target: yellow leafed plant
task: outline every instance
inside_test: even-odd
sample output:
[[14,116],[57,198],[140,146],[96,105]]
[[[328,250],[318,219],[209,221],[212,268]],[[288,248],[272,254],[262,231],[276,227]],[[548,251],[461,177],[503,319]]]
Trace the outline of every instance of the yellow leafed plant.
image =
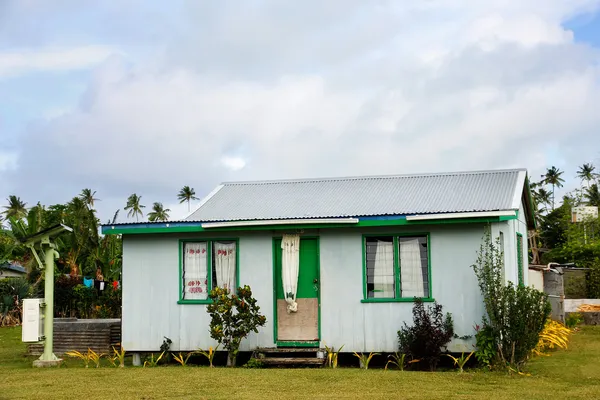
[[196,353],[200,354],[207,358],[208,359],[210,368],[213,368],[213,360],[216,353],[219,347],[219,345],[217,345],[213,350],[212,346],[210,346],[208,351],[203,351],[205,350],[200,349],[195,352]]
[[536,355],[548,355],[546,351],[560,348],[565,350],[568,346],[569,336],[573,331],[565,326],[565,325],[559,322],[549,319],[546,323],[544,328],[540,335],[538,343],[533,352]]
[[85,367],[88,368],[91,361],[95,363],[97,369],[100,365],[100,360],[104,354],[99,354],[88,348],[87,353],[82,353],[78,351],[74,351],[66,352],[65,355],[72,357],[78,358],[84,361]]

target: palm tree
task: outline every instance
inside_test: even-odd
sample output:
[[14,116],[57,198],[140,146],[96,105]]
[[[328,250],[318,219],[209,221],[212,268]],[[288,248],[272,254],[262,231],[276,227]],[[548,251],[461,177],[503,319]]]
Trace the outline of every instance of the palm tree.
[[546,174],[542,176],[544,183],[552,185],[552,208],[554,211],[555,205],[555,187],[562,187],[564,180],[561,176],[564,172],[560,170],[554,166],[553,166],[547,170]]
[[198,199],[195,195],[195,191],[194,189],[189,187],[190,186],[184,186],[180,191],[178,194],[178,200],[180,200],[180,204],[187,201],[188,205],[188,213],[190,210],[190,201],[193,200],[198,200]]
[[136,216],[136,221],[140,221],[139,220],[138,216],[143,216],[142,208],[145,208],[145,206],[140,204],[141,198],[143,196],[139,196],[134,193],[128,197],[126,205],[123,210],[128,211],[127,217]]
[[582,181],[582,185],[584,180],[588,183],[588,189],[591,181],[595,179],[597,175],[594,171],[595,171],[595,167],[593,164],[589,163],[584,163],[577,172],[577,177],[579,177]]
[[8,206],[4,206],[5,211],[3,212],[5,219],[14,218],[18,220],[24,218],[27,214],[26,203],[24,202],[18,197],[14,195],[10,195],[7,199],[8,203]]
[[169,217],[169,216],[168,212],[172,211],[169,209],[165,209],[163,208],[163,204],[159,202],[154,202],[153,204],[152,211],[148,213],[148,218],[150,222],[167,221]]
[[546,189],[542,187],[538,189],[533,191],[532,190],[533,199],[534,197],[535,204],[542,207],[542,210],[547,210],[547,206],[551,203],[551,193],[546,190]]
[[599,189],[598,184],[594,183],[590,187],[586,189],[586,191],[584,195],[588,201],[589,206],[593,206],[600,207],[600,193]]
[[80,199],[83,200],[90,209],[94,207],[94,205],[95,201],[99,201],[100,199],[95,198],[94,196],[97,192],[95,191],[90,190],[92,189],[86,188],[85,189],[84,188],[79,196]]

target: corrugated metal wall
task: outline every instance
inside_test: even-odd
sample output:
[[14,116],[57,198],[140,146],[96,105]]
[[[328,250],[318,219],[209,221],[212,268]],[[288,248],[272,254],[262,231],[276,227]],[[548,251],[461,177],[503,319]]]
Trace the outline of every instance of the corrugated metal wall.
[[[177,304],[179,297],[178,242],[180,238],[201,238],[201,235],[137,235],[125,236],[124,243],[122,345],[129,351],[157,351],[165,336],[172,338],[172,350],[192,350],[216,345],[209,335],[209,318],[204,304]],[[320,237],[321,338],[323,344],[338,347],[345,344],[344,351],[395,351],[397,347],[397,332],[404,322],[412,323],[412,303],[361,303],[363,289],[361,241],[363,233],[395,233],[410,232],[404,227],[387,229],[355,231],[341,230],[304,233]],[[483,308],[475,275],[470,267],[475,260],[483,233],[483,224],[450,225],[419,226],[418,232],[430,232],[433,297],[444,306],[444,310],[453,313],[456,333],[461,336],[474,334],[473,326],[481,322]],[[239,234],[240,283],[250,285],[268,322],[265,327],[242,342],[242,350],[274,346],[273,329],[273,295],[272,234],[268,231]],[[453,349],[465,352],[471,348],[471,342],[457,340]],[[505,229],[507,238],[515,235],[509,223],[495,224],[494,230]]]

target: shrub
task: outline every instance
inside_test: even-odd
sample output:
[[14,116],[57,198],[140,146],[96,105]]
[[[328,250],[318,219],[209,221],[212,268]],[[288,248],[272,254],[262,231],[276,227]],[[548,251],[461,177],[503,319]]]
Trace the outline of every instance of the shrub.
[[247,336],[250,332],[258,333],[258,327],[266,325],[266,317],[260,314],[257,300],[252,297],[252,292],[249,286],[247,286],[237,288],[236,294],[230,294],[228,290],[218,287],[212,290],[209,295],[212,303],[208,305],[207,310],[211,317],[210,330],[211,337],[219,342],[228,352],[228,356],[227,365],[234,367],[241,340]]
[[21,307],[22,299],[30,297],[32,294],[32,287],[25,278],[8,278],[0,280],[0,326],[12,326],[21,324],[22,311]]
[[121,318],[122,313],[121,311],[122,297],[120,288],[115,288],[111,285],[109,285],[98,298],[96,303],[97,305],[97,314],[98,318]]
[[[492,340],[495,353],[492,357],[484,356],[494,364],[503,363],[518,370],[527,360],[531,353],[538,343],[540,335],[551,312],[551,307],[545,294],[531,287],[515,286],[510,282],[506,286],[502,278],[503,260],[503,254],[499,246],[499,238],[494,244],[488,229],[478,253],[477,261],[472,267],[476,275],[483,298],[487,316],[483,317],[483,324],[486,340]],[[487,347],[478,351],[477,359],[481,358]],[[483,341],[483,332],[479,340]]]
[[408,326],[405,322],[405,326],[398,331],[399,343],[399,350],[413,359],[418,359],[426,362],[431,371],[435,370],[442,353],[442,348],[446,346],[451,340],[454,334],[453,323],[450,313],[443,314],[441,305],[436,302],[432,306],[425,308],[424,304],[421,299],[415,298],[415,302],[413,308],[413,320],[414,326]]
[[577,312],[573,312],[568,314],[565,319],[565,324],[567,328],[573,329],[583,322],[583,316],[581,313]]

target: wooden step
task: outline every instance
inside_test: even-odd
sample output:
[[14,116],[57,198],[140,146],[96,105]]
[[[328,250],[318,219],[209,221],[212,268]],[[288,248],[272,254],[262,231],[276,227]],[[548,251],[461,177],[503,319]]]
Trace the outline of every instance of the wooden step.
[[322,366],[324,361],[323,359],[315,358],[308,358],[294,357],[290,358],[280,357],[268,357],[259,359],[264,365],[275,366],[286,366],[295,365],[299,366],[303,365],[308,366]]
[[321,348],[296,347],[279,347],[277,348],[259,348],[255,350],[258,353],[308,353],[325,352],[325,349]]

